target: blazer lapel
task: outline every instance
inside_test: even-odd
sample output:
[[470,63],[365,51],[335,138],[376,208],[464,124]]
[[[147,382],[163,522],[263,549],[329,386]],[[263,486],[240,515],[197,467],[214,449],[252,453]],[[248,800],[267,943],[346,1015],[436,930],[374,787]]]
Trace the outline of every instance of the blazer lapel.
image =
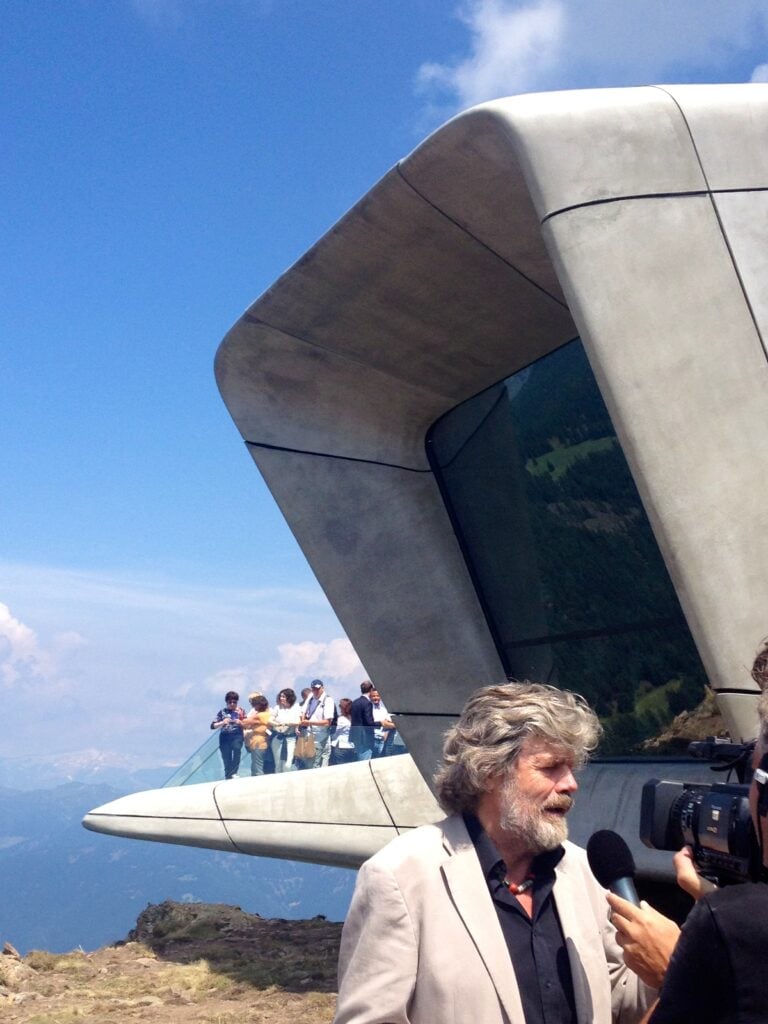
[[584,879],[580,870],[575,870],[566,855],[556,867],[555,902],[569,958],[578,1024],[591,1024],[596,1018],[596,1008],[593,1004],[593,992],[598,992],[607,979],[607,968],[605,962],[601,937],[583,892]]
[[523,1021],[523,1012],[519,992],[506,944],[490,894],[472,843],[461,818],[455,817],[447,820],[444,825],[445,847],[450,855],[443,865],[442,870],[451,899],[481,958],[495,988],[509,1021]]

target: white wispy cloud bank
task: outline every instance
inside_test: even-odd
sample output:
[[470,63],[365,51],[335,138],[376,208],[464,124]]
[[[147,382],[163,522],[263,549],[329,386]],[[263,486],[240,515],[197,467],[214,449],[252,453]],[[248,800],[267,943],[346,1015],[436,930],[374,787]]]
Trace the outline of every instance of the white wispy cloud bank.
[[416,90],[426,98],[432,112],[450,113],[484,101],[521,92],[566,88],[631,85],[668,81],[765,81],[765,64],[755,65],[755,52],[768,50],[768,9],[762,0],[680,0],[672,5],[664,0],[623,0],[539,0],[533,3],[508,0],[470,0],[455,12],[468,28],[467,53],[447,62],[423,64],[416,75]]
[[[61,752],[94,746],[144,757],[148,766],[170,757],[185,758],[208,737],[208,724],[227,689],[234,688],[244,695],[257,688],[273,696],[280,687],[301,685],[314,676],[352,684],[365,677],[360,664],[319,587],[246,589],[181,585],[178,581],[144,576],[93,573],[0,563],[0,714],[15,727],[6,734],[5,753],[10,756],[40,741],[39,715],[45,718],[47,746]],[[19,704],[34,711],[18,718]]]

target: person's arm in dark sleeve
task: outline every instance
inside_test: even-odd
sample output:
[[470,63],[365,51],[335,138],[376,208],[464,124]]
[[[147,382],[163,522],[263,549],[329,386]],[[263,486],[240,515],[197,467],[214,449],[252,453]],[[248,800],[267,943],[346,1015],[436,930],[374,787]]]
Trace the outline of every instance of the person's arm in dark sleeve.
[[657,1006],[650,1018],[650,1024],[714,1024],[725,1019],[729,1009],[729,999],[734,993],[729,955],[707,899],[702,899],[691,911],[672,955]]

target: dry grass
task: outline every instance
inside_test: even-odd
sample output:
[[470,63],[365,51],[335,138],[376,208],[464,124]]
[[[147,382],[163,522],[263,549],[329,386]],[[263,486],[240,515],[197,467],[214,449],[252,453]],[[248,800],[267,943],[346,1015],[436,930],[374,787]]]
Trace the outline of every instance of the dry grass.
[[317,1024],[331,1022],[335,1006],[333,983],[340,927],[321,920],[306,922],[266,921],[233,908],[166,904],[146,910],[136,924],[143,941],[130,941],[90,953],[55,954],[36,950],[14,966],[4,985],[0,975],[0,1019],[5,1024],[195,1024]]

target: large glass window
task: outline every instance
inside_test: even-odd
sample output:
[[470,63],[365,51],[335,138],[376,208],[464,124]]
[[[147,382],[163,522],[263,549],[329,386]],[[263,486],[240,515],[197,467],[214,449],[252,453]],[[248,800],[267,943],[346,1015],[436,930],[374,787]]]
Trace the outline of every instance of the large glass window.
[[675,715],[700,703],[707,680],[667,571],[581,342],[577,339],[447,413],[430,431],[427,448],[504,664],[511,677],[548,681],[583,694],[594,705],[605,727],[602,755],[638,755],[647,739],[658,735]]

